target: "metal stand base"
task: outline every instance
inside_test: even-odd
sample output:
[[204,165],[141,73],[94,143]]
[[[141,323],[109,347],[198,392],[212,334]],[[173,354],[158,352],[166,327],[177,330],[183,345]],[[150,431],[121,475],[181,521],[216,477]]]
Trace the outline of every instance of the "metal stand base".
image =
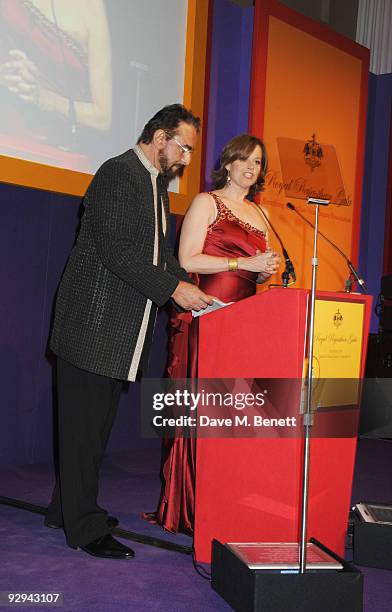
[[[363,577],[359,570],[324,547],[323,548],[344,566],[340,571],[328,570],[308,571],[304,573],[282,573],[276,570],[251,570],[228,546],[213,540],[212,567],[212,588],[234,609],[243,612],[275,612],[279,611],[290,612],[329,612],[334,611],[363,612]],[[312,540],[321,546],[320,542]]]

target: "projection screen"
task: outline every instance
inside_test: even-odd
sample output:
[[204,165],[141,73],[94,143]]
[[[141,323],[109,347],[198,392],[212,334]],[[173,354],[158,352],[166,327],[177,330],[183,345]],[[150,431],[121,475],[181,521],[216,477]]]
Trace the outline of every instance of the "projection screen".
[[[195,45],[197,13],[208,11],[208,0],[163,0],[37,0],[0,0],[0,154],[12,159],[44,164],[48,169],[55,168],[92,175],[104,160],[133,146],[145,123],[158,109],[167,104],[185,101],[184,96],[188,47],[189,23],[193,26],[190,33]],[[0,170],[0,180],[8,180]],[[1,165],[6,166],[3,156]]]

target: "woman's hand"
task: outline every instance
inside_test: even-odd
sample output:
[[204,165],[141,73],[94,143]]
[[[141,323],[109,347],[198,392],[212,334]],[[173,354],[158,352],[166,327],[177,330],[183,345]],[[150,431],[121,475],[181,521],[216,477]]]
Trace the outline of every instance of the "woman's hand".
[[17,97],[45,112],[56,113],[64,118],[70,118],[70,105],[73,104],[75,124],[81,125],[101,131],[106,131],[111,127],[112,107],[112,91],[110,37],[104,7],[102,0],[90,0],[88,4],[90,10],[88,16],[87,29],[89,33],[88,41],[89,73],[89,79],[91,91],[91,101],[74,100],[70,97],[59,93],[50,88],[50,84],[34,62],[30,60],[24,51],[15,49],[9,51],[9,61],[0,65],[0,85],[4,86]]
[[238,259],[238,265],[239,269],[245,270],[253,272],[257,272],[261,275],[266,278],[274,274],[278,271],[281,259],[279,254],[271,250],[268,250],[263,253],[257,250],[255,255],[253,256]]
[[28,59],[27,55],[22,50],[11,50],[9,53],[11,59],[2,65],[0,72],[2,84],[6,86],[9,91],[15,94],[21,99],[34,104],[39,107],[41,100],[41,95],[40,74],[38,69],[34,63]]

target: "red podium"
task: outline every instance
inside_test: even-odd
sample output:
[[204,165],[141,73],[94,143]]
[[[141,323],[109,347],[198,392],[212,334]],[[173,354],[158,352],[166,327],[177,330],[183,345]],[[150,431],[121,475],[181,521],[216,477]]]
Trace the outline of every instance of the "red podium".
[[[194,543],[197,561],[209,562],[211,558],[211,542],[214,537],[222,542],[293,542],[299,540],[299,519],[301,492],[300,480],[303,442],[300,436],[285,438],[201,438],[197,439],[195,526]],[[309,290],[276,288],[259,294],[202,317],[200,321],[198,379],[219,378],[302,378],[304,367]],[[348,437],[316,437],[311,439],[308,537],[315,537],[337,553],[343,555],[349,508],[356,447],[356,432]],[[321,331],[314,327],[322,347],[324,336],[340,348],[343,342],[357,346],[358,365],[356,377],[363,378],[370,316],[371,296],[317,291],[316,310],[318,305],[324,326]],[[328,370],[333,359],[334,351],[344,350],[336,347],[326,361]],[[349,334],[345,332],[345,325],[351,325]],[[353,325],[357,327],[357,333],[352,333]]]

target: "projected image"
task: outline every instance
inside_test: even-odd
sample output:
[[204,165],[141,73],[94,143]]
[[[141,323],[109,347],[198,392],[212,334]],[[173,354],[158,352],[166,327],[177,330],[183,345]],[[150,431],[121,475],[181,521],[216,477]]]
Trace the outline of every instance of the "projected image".
[[7,155],[84,172],[94,172],[104,160],[133,146],[146,120],[165,104],[182,101],[185,47],[187,2],[183,0],[151,0],[147,2],[138,0],[7,0],[0,0],[0,153]]

